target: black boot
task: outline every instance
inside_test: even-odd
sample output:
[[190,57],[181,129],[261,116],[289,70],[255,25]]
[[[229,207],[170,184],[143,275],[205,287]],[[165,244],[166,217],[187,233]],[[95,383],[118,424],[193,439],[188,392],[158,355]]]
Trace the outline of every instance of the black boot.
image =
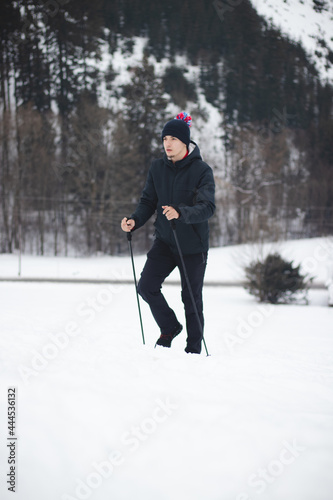
[[170,334],[161,334],[161,335],[154,346],[159,345],[161,346],[170,348],[172,340],[182,331],[183,327],[180,323],[179,323]]
[[185,350],[186,353],[200,354],[201,353],[197,350],[193,349],[189,347],[186,347]]

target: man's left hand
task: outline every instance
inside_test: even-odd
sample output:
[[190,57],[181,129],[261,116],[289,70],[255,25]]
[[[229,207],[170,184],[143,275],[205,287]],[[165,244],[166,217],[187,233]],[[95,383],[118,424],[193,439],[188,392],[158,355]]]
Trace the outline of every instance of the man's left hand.
[[162,206],[163,211],[163,215],[165,215],[168,220],[178,219],[179,218],[179,214],[177,210],[171,206]]

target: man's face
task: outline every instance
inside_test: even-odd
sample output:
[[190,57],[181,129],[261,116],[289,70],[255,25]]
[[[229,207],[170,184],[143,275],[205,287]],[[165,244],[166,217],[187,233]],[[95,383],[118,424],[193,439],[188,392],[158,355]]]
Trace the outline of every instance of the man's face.
[[187,149],[186,145],[177,138],[176,138],[172,136],[165,136],[163,139],[163,143],[164,149],[168,158],[169,159],[174,162],[181,160],[185,155],[187,151]]

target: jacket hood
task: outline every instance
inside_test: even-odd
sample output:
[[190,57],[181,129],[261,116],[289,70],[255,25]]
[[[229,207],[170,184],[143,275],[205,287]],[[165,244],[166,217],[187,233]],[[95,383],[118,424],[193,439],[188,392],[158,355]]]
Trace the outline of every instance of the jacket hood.
[[190,141],[189,150],[189,154],[183,159],[174,163],[170,160],[167,157],[166,153],[164,153],[163,157],[164,163],[172,167],[178,166],[176,167],[181,168],[195,160],[202,160],[201,154],[199,148],[195,142],[194,141]]

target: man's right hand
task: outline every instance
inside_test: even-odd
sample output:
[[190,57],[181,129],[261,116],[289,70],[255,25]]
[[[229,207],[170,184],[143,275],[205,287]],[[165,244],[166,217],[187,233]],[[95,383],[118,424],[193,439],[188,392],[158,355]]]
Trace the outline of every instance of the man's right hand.
[[135,225],[135,223],[134,219],[129,219],[125,217],[125,218],[122,219],[121,224],[121,229],[125,232],[131,232],[133,229]]

